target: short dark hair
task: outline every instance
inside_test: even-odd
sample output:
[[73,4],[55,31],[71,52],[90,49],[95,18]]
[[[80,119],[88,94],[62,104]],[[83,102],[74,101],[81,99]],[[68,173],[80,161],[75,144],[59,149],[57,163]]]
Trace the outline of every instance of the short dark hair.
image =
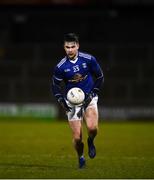
[[79,43],[79,37],[74,33],[68,33],[64,35],[64,43],[67,42],[74,42]]

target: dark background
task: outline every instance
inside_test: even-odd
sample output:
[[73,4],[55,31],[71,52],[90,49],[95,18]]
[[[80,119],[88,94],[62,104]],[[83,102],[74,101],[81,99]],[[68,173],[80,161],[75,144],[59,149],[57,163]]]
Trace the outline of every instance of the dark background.
[[55,99],[50,91],[50,81],[53,68],[64,55],[62,40],[65,33],[74,32],[78,34],[80,38],[80,50],[94,55],[98,60],[103,68],[105,80],[104,86],[101,91],[99,103],[105,106],[146,106],[150,107],[154,105],[154,64],[153,60],[154,56],[154,2],[149,0],[117,0],[73,1],[67,0],[61,1],[55,0],[51,1],[35,0],[31,1],[25,0],[20,0],[12,1],[10,0],[0,1],[0,102],[13,102],[17,103],[34,102],[39,102],[55,103]]

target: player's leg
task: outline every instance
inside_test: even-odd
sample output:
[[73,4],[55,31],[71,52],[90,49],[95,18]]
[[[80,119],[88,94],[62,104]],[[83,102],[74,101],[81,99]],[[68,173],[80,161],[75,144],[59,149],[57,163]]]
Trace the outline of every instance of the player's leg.
[[91,107],[92,108],[88,108],[85,113],[85,118],[86,124],[88,131],[88,136],[93,140],[97,134],[98,128],[98,112],[95,108]]
[[69,121],[70,128],[72,129],[72,133],[74,146],[78,156],[79,163],[79,167],[81,168],[85,166],[85,159],[83,155],[84,143],[83,145],[82,138],[82,121],[80,120],[72,120],[74,121]]
[[97,98],[93,98],[93,99],[87,108],[84,114],[84,117],[85,119],[88,132],[88,139],[87,139],[89,155],[90,158],[94,158],[96,154],[96,149],[94,145],[94,139],[97,134],[98,128],[98,113],[97,102],[98,98],[96,97]]
[[81,107],[75,106],[70,105],[72,104],[68,104],[72,107],[72,111],[67,113],[68,119],[69,124],[71,129],[72,129],[72,133],[74,146],[78,156],[79,163],[79,167],[81,168],[85,166],[85,159],[83,155],[84,145],[82,141],[82,119],[83,119],[82,117],[78,117],[78,112],[80,111]]

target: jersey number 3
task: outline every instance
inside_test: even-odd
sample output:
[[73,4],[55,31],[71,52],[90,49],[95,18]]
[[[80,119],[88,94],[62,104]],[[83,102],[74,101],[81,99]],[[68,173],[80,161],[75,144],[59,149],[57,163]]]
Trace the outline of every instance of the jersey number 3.
[[73,67],[73,72],[78,72],[80,70],[78,65],[74,66]]

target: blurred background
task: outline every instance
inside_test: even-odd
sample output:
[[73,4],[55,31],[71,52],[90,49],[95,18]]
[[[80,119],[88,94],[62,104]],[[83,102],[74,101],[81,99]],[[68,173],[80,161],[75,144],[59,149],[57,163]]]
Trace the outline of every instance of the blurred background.
[[59,117],[64,117],[55,100],[50,90],[50,84],[53,68],[64,55],[62,40],[65,33],[74,32],[78,34],[80,38],[80,50],[94,55],[98,60],[101,65],[104,72],[105,82],[100,94],[99,103],[99,110],[101,119],[146,119],[152,119],[154,116],[154,63],[154,0],[0,0],[0,116],[34,116],[54,118]]

